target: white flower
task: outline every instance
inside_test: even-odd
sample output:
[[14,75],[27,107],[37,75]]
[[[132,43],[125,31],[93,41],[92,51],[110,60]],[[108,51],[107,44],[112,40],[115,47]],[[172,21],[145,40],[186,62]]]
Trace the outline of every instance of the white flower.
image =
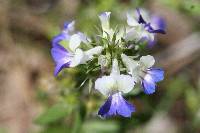
[[153,57],[153,56],[148,55],[146,56],[142,56],[139,61],[135,61],[131,59],[127,56],[123,54],[121,56],[123,61],[127,68],[129,73],[131,74],[134,79],[136,79],[136,82],[140,82],[141,85],[145,94],[151,94],[155,92],[156,90],[156,83],[164,79],[164,70],[160,68],[152,67],[154,65],[155,61]]
[[[100,19],[103,32],[103,38],[107,38],[109,34],[110,40],[111,41],[112,39],[114,34],[114,30],[111,28],[110,27],[110,16],[111,12],[103,12],[103,13],[99,15],[99,17]],[[124,30],[122,29],[120,29],[118,33],[116,35],[116,40],[115,40],[116,42],[121,40],[122,37],[124,37]]]
[[110,16],[111,12],[103,12],[103,13],[99,15],[99,16],[101,23],[103,31],[109,31],[110,29]]
[[114,34],[113,28],[112,30],[110,27],[110,16],[111,12],[104,12],[100,14],[99,17],[100,19],[103,32],[103,37],[106,38],[107,38],[107,33],[111,38],[111,40]]
[[149,28],[149,25],[145,22],[145,25],[144,23],[140,23],[139,20],[139,15],[142,15],[142,18],[146,21],[149,22],[150,19],[147,12],[144,10],[139,10],[138,8],[137,12],[134,13],[136,14],[127,13],[127,24],[131,27],[129,28],[128,28],[126,33],[125,40],[130,41],[135,40],[136,42],[141,40],[142,39],[147,40],[151,42],[154,41],[154,34],[150,33],[147,29]]
[[[82,40],[79,34],[74,34],[69,37],[69,40],[65,40],[68,45],[64,47],[63,45],[56,43],[54,45],[52,49],[51,50],[51,54],[56,64],[55,70],[54,71],[54,75],[57,76],[58,74],[63,68],[74,67],[80,64],[85,64],[87,61],[92,60],[93,57],[96,53],[96,55],[100,54],[103,49],[103,47],[99,46],[93,48],[86,51],[84,51],[81,49],[79,47],[82,41]],[[69,48],[66,48],[67,47]]]
[[145,76],[147,69],[153,66],[155,62],[155,61],[154,57],[150,55],[144,56],[141,57],[139,61],[136,61],[127,56],[128,55],[122,54],[121,57],[123,62],[127,69],[129,74],[131,74],[134,79],[138,82],[142,80],[140,79]]
[[97,55],[100,54],[103,49],[103,47],[99,46],[93,48],[86,51],[84,51],[81,49],[79,47],[81,43],[81,39],[79,35],[77,34],[75,34],[71,36],[69,42],[69,51],[71,59],[70,67],[74,67],[80,64],[83,64],[92,59],[95,54]]
[[130,92],[133,88],[135,84],[135,83],[134,79],[130,76],[128,75],[120,74],[120,69],[119,71],[118,63],[116,59],[114,59],[113,62],[111,74],[108,76],[104,76],[100,78],[98,78],[95,82],[95,89],[96,89],[102,93],[104,95],[108,96],[116,92],[121,92],[126,93]]

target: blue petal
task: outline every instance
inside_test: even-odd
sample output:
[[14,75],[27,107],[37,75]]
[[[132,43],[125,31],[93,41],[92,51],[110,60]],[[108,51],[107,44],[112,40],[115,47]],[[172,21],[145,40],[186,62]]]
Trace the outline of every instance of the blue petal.
[[68,27],[70,23],[70,22],[67,21],[65,22],[63,27],[65,28],[63,29],[68,29]]
[[63,41],[64,40],[68,40],[69,39],[69,35],[66,33],[60,33],[60,34],[56,36],[52,39],[52,43],[53,47],[59,44],[59,42]]
[[122,116],[127,117],[131,117],[132,112],[135,112],[135,108],[132,104],[128,102],[124,99],[122,100],[124,100],[124,104],[121,105],[119,109],[118,107],[117,113]]
[[108,115],[106,115],[109,111],[111,106],[112,98],[112,96],[109,96],[109,97],[105,103],[101,106],[98,112],[98,116],[99,114],[101,117],[105,117]]
[[59,62],[64,59],[67,59],[70,55],[70,54],[65,48],[60,45],[57,45],[51,49],[51,54],[55,62]]
[[154,15],[151,19],[151,24],[153,25],[154,29],[160,29],[165,30],[166,28],[166,24],[165,20],[161,17],[157,16]]
[[154,79],[152,78],[150,74],[146,74],[142,82],[142,86],[145,94],[151,94],[155,92],[155,87],[156,87]]
[[148,41],[148,46],[147,44],[148,48],[151,48],[156,44],[157,40],[155,37],[153,41],[149,40]]
[[162,81],[164,78],[164,70],[160,68],[152,68],[148,69],[147,73],[150,74],[154,81],[157,82]]
[[58,44],[52,48],[63,50],[61,51],[63,51],[67,54],[69,54],[68,50],[66,48],[59,44]]
[[56,69],[55,67],[54,75],[57,76],[57,75],[63,68],[68,67],[69,67],[70,63],[71,59],[70,61],[70,56],[71,56],[69,52],[63,47],[61,45],[57,45],[51,49],[51,54],[56,64]]
[[75,24],[75,21],[70,21],[72,22],[65,22],[64,25],[64,31],[69,34],[73,32],[74,32],[75,26],[74,28]]
[[156,30],[152,27],[150,23],[146,24],[145,25],[145,29],[150,33],[158,33],[165,34],[167,33],[163,30],[165,29],[156,29]]
[[135,112],[135,109],[133,105],[128,102],[122,97],[121,93],[116,93],[112,95],[111,95],[105,103],[101,107],[99,110],[98,115],[99,115],[104,118],[110,117],[116,115],[120,115],[124,117],[131,117],[132,112]]
[[64,68],[68,68],[70,64],[70,62],[65,63],[64,64],[62,63],[57,63],[54,71],[54,76],[57,76],[60,71]]
[[107,14],[107,12],[104,12],[99,15],[102,16],[106,18],[110,15]]
[[148,32],[152,33],[156,33],[165,34],[167,33],[162,29],[159,29],[155,30],[148,30]]

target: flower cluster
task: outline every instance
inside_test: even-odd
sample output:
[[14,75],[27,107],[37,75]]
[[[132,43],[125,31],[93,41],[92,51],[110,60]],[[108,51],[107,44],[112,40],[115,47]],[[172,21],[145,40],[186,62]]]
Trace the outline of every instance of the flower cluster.
[[[117,28],[113,29],[110,25],[110,12],[105,12],[99,15],[99,18],[101,22],[101,33],[91,39],[81,32],[75,30],[74,26],[75,24],[75,20],[69,23],[65,23],[63,31],[59,34],[53,38],[52,42],[53,46],[51,50],[51,53],[56,65],[54,75],[57,76],[60,71],[65,68],[80,66],[80,64],[85,65],[93,65],[96,63],[99,69],[100,74],[96,76],[98,76],[95,82],[94,88],[102,94],[108,98],[104,104],[99,109],[98,113],[101,117],[106,118],[115,115],[120,115],[124,117],[131,117],[131,113],[135,111],[135,107],[130,103],[124,99],[122,95],[129,92],[134,88],[135,84],[141,84],[141,87],[145,94],[151,94],[155,92],[156,88],[156,83],[164,79],[164,72],[161,68],[157,68],[153,67],[155,61],[153,56],[149,55],[143,56],[140,54],[140,50],[143,44],[152,45],[155,41],[154,35],[157,33],[165,34],[164,27],[165,29],[165,24],[163,20],[157,17],[153,17],[153,19],[149,19],[146,15],[143,10],[136,9],[135,15],[127,12],[127,24],[129,25],[124,28]],[[90,62],[95,60],[97,62],[90,63]]]

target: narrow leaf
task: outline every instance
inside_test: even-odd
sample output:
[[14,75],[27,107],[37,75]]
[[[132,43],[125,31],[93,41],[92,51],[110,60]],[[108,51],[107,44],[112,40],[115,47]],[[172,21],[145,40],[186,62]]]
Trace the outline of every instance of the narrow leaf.
[[45,125],[56,121],[69,115],[72,111],[72,107],[67,105],[66,103],[59,103],[55,105],[54,105],[47,110],[47,111],[42,114],[37,118],[36,118],[35,122],[38,124]]

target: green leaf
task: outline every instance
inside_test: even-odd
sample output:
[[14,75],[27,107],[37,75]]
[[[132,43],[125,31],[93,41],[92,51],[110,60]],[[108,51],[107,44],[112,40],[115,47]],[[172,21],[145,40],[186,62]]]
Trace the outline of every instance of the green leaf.
[[70,130],[68,128],[70,127],[66,127],[66,124],[65,126],[61,125],[58,125],[54,126],[50,126],[42,130],[40,133],[69,133]]
[[113,121],[105,121],[101,120],[103,121],[91,120],[93,121],[88,121],[83,124],[82,131],[84,133],[115,133],[119,131],[119,124],[117,122]]
[[44,125],[49,124],[58,120],[67,116],[71,113],[73,108],[65,103],[59,103],[55,105],[54,105],[51,107],[45,112],[38,117],[35,121],[37,124]]
[[185,95],[186,99],[185,97],[186,103],[186,104],[191,114],[195,114],[198,110],[199,106],[200,106],[199,99],[198,95],[199,95],[197,91],[195,91],[195,89],[191,87],[192,88],[187,88],[186,92],[185,90]]
[[78,112],[76,112],[75,115],[75,119],[73,124],[74,124],[72,128],[72,129],[71,133],[80,133],[81,125],[82,121],[81,123],[80,113]]

